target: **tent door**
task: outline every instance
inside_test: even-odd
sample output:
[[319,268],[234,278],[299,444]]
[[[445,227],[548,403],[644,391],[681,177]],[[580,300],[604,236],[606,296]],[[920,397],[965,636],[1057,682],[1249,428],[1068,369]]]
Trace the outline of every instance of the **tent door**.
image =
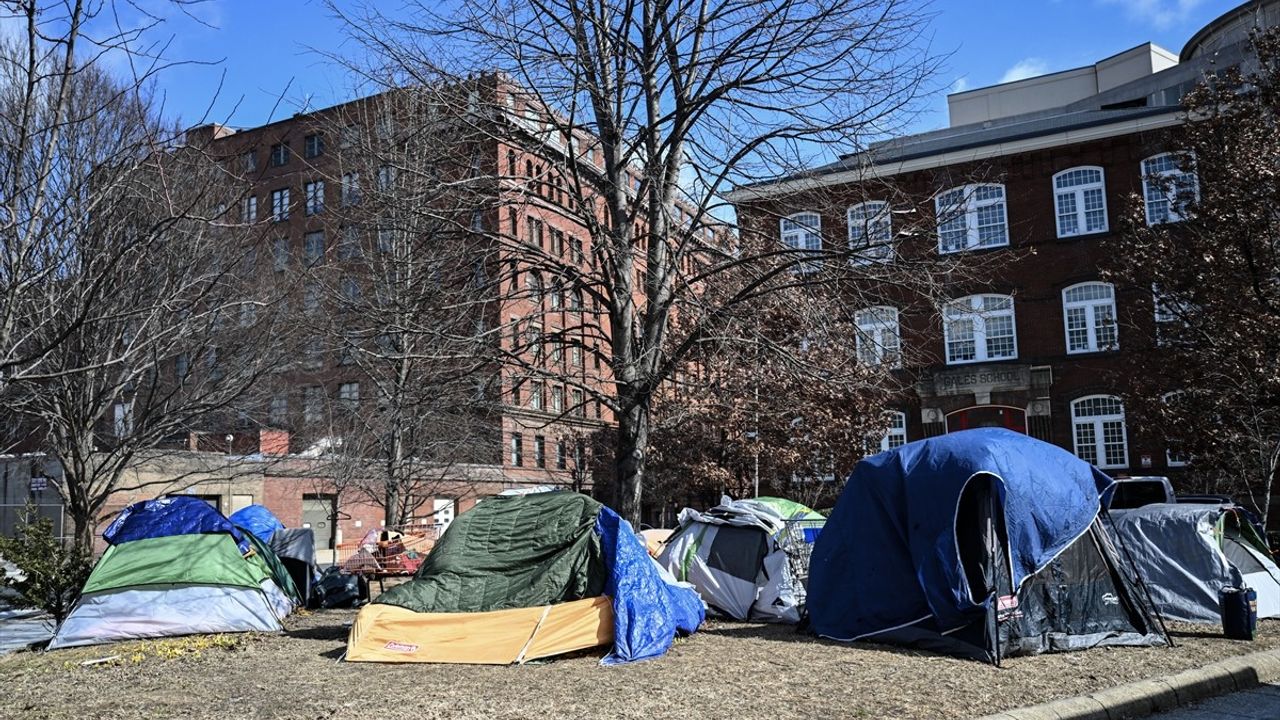
[[1000,493],[993,476],[984,474],[973,477],[966,485],[958,504],[956,522],[956,542],[972,603],[986,608],[984,632],[988,656],[996,665],[1000,662],[999,623],[1017,616],[1017,601],[1013,593],[1008,554],[1008,544]]

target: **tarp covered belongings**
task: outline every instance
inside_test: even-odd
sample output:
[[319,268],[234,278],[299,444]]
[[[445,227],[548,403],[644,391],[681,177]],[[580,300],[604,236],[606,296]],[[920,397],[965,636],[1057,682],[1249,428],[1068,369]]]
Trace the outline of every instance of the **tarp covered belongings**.
[[663,655],[678,633],[693,633],[704,619],[704,605],[692,589],[665,578],[629,525],[610,509],[583,495],[566,491],[492,498],[456,518],[411,581],[387,591],[360,612],[349,636],[348,661],[514,663],[612,643],[606,665]]
[[[49,648],[96,644],[131,639],[207,633],[282,630],[281,620],[299,603],[297,593],[284,567],[267,545],[250,534],[233,533],[229,521],[197,498],[174,497],[133,504],[120,517],[128,520],[127,531],[110,533],[111,544],[95,566],[75,607],[57,630]],[[187,502],[194,499],[221,519],[222,523]],[[208,531],[184,531],[204,527],[221,528]],[[242,552],[235,535],[250,549]]]
[[825,521],[824,517],[804,506],[778,497],[738,500],[722,497],[720,504],[703,513],[686,507],[679,515],[679,528],[665,543],[658,557],[659,563],[679,580],[691,583],[711,607],[734,619],[798,623],[803,609],[805,596],[804,584],[810,546],[805,541],[806,531],[817,532]]
[[1220,623],[1219,589],[1244,585],[1257,591],[1258,618],[1280,617],[1280,571],[1267,552],[1265,543],[1249,522],[1229,506],[1190,504],[1153,504],[1134,509],[1111,512],[1112,527],[1117,539],[1132,556],[1147,585],[1153,602],[1161,614],[1168,619],[1192,622]]
[[820,635],[839,640],[865,639],[917,645],[944,652],[996,662],[1003,656],[1111,645],[1166,644],[1167,639],[1136,585],[1136,571],[1117,551],[1099,522],[1101,496],[1114,482],[1095,467],[1058,447],[1005,429],[983,428],[928,438],[859,461],[816,543],[811,562],[808,608],[812,629]]

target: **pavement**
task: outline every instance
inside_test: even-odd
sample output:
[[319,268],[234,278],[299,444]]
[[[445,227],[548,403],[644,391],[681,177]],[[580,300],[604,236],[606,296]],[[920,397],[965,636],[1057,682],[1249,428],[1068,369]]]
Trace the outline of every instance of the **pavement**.
[[1280,720],[1280,683],[1267,683],[1255,688],[1211,699],[1175,710],[1148,716],[1152,720]]
[[53,626],[52,620],[48,615],[35,611],[11,610],[0,604],[0,655],[26,648],[31,643],[44,641],[52,638]]

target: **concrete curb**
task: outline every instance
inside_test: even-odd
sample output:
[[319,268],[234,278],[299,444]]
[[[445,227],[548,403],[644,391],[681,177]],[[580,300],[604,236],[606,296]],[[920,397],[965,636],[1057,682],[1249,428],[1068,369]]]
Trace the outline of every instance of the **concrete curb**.
[[1138,681],[1084,695],[987,715],[976,720],[1118,720],[1137,718],[1187,705],[1211,697],[1254,688],[1264,683],[1280,681],[1280,650],[1269,650],[1231,658],[1172,675]]

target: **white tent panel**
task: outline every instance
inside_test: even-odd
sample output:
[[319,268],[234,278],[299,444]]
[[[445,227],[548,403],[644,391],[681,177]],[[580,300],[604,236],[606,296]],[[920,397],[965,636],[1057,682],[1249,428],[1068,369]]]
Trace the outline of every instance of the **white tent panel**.
[[[231,586],[188,585],[159,585],[147,587],[105,591],[84,597],[58,629],[49,649],[107,643],[134,639],[196,634],[256,631],[271,632],[283,630],[279,618],[289,611],[278,612],[262,589]],[[289,602],[276,587],[274,592],[281,595],[287,609]],[[268,579],[263,586],[275,587]]]

